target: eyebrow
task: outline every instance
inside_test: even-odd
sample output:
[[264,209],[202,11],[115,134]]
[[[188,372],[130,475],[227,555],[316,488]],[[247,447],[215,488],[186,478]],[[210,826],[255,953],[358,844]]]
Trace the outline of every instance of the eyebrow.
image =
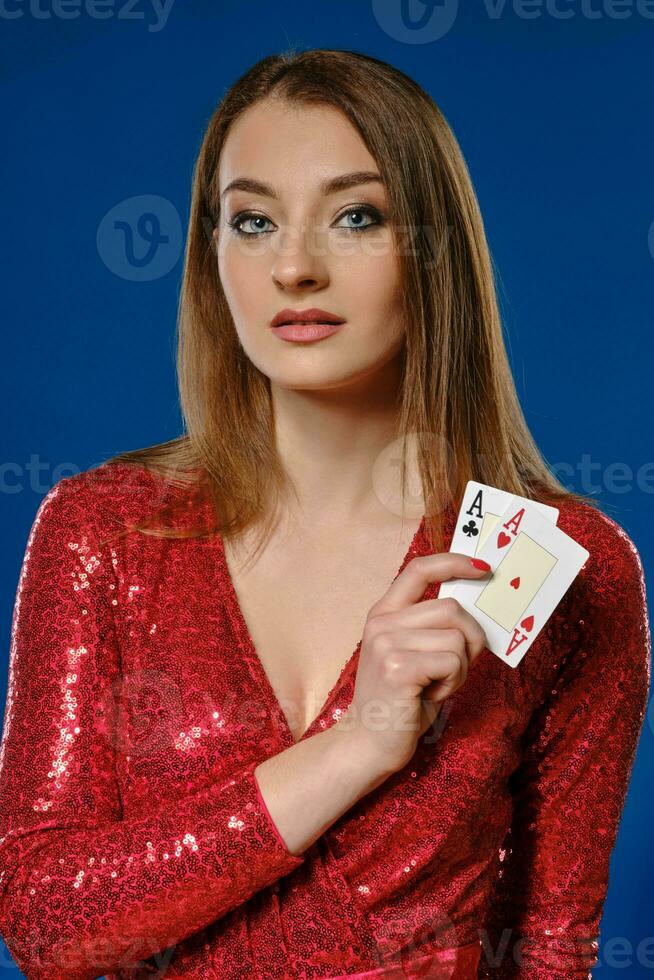
[[[320,185],[321,192],[326,195],[336,193],[363,184],[373,182],[384,184],[383,179],[379,173],[372,171],[354,171],[323,181]],[[228,184],[220,195],[221,199],[231,190],[240,190],[272,198],[278,199],[279,195],[274,187],[264,182],[249,177],[237,177]]]

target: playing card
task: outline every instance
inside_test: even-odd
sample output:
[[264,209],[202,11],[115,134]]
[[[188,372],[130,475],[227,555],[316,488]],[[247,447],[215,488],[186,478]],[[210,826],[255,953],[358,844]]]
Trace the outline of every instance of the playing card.
[[456,579],[453,593],[458,602],[476,619],[485,631],[488,648],[510,666],[515,668],[525,655],[589,556],[589,552],[549,520],[532,502],[516,496],[511,501],[477,555],[491,564],[492,572],[483,580]]
[[[512,500],[528,502],[553,523],[557,521],[559,512],[557,508],[513,494],[495,487],[470,480],[466,487],[449,551],[462,553],[473,557],[477,556]],[[452,595],[455,588],[461,580],[453,579],[442,583],[438,597]]]

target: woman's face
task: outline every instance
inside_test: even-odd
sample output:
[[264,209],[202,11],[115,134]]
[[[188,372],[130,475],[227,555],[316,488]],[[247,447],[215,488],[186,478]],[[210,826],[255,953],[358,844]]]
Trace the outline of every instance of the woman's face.
[[[250,107],[234,124],[225,142],[219,162],[221,204],[220,223],[214,234],[218,252],[219,274],[242,347],[252,362],[277,386],[300,389],[336,388],[368,380],[397,356],[405,341],[395,240],[387,218],[387,199],[384,184],[371,178],[351,186],[324,189],[321,184],[354,173],[379,171],[353,124],[337,110],[327,106],[303,107],[267,100]],[[339,330],[325,338],[308,342],[284,340],[269,324],[283,308],[296,311],[317,308],[346,320]],[[245,179],[269,186],[256,188],[230,187],[233,181]]]

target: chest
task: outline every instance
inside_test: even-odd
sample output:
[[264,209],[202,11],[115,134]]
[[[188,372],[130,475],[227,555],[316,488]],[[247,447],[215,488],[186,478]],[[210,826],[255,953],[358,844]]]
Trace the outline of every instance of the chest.
[[368,610],[387,590],[406,556],[419,525],[419,519],[401,523],[371,534],[353,536],[342,533],[312,537],[280,537],[271,539],[263,548],[255,563],[243,567],[244,552],[234,553],[228,542],[225,546],[225,555],[236,596],[261,668],[296,740],[300,739],[318,715],[360,640]]

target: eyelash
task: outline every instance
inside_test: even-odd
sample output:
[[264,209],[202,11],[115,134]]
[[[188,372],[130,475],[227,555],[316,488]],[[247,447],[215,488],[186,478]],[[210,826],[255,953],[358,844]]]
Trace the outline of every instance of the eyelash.
[[[352,206],[343,213],[338,220],[354,212],[361,212],[373,218],[374,222],[359,228],[353,227],[347,228],[344,230],[360,233],[366,231],[370,228],[383,225],[384,223],[383,217],[377,209],[369,205],[360,204],[362,205]],[[243,237],[253,238],[265,234],[270,233],[265,231],[253,232],[245,232],[238,226],[243,222],[253,218],[264,218],[265,221],[271,221],[263,215],[252,211],[243,211],[238,213],[232,218],[227,221],[228,226],[237,234]]]

